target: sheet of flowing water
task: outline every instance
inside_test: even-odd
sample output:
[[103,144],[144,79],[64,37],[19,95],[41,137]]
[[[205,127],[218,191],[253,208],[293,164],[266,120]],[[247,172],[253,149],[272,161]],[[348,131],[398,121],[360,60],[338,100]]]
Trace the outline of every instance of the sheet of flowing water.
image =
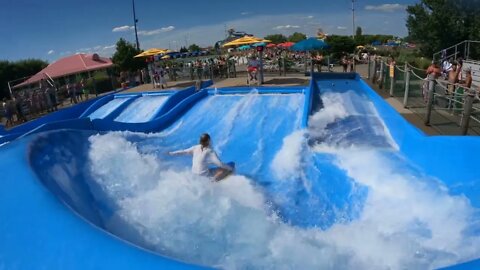
[[90,119],[103,119],[129,99],[130,98],[122,97],[117,97],[112,100],[101,107],[89,115]]
[[[189,262],[230,269],[425,269],[438,267],[473,258],[480,252],[478,211],[472,208],[465,197],[451,196],[441,182],[426,176],[399,153],[371,103],[364,96],[352,91],[326,92],[322,96],[325,108],[311,117],[309,130],[299,130],[303,104],[303,95],[279,95],[213,96],[201,101],[179,121],[163,132],[156,134],[109,133],[90,137],[89,164],[92,177],[113,202],[112,212],[105,225],[112,231],[157,252]],[[208,179],[190,174],[190,157],[166,157],[165,152],[194,145],[202,132],[210,132],[216,150],[224,161],[236,161],[237,174],[220,183],[211,183]]]
[[155,115],[165,102],[169,96],[143,96],[138,98],[127,107],[115,120],[119,122],[136,123],[147,122]]

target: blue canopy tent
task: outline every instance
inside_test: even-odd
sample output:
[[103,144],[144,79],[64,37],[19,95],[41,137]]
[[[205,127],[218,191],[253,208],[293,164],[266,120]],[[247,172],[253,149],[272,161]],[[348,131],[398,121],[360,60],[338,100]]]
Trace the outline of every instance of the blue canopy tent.
[[255,47],[265,47],[266,45],[266,43],[264,42],[258,42],[260,43],[256,43],[251,46]]
[[247,50],[251,48],[251,46],[249,45],[245,45],[241,46],[237,49],[242,50]]
[[[323,49],[328,48],[328,45],[323,40],[319,40],[316,38],[311,37],[311,38],[306,39],[301,41],[290,47],[291,50],[296,51],[306,51],[304,52],[311,51],[319,50]],[[307,65],[306,54],[305,56],[305,74],[307,70]],[[313,73],[313,62],[311,65],[311,73]],[[321,67],[318,68],[321,69]]]
[[316,38],[312,37],[301,41],[292,46],[290,49],[296,51],[311,51],[323,49],[328,47],[327,42],[326,44],[323,40],[319,40]]

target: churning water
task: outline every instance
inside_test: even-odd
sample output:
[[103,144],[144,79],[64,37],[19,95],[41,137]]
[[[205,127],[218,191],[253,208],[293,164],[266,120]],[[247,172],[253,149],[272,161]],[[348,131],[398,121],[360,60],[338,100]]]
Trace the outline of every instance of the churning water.
[[[193,263],[229,269],[425,269],[443,266],[473,258],[480,253],[480,219],[477,209],[472,208],[466,197],[449,195],[448,190],[441,182],[426,175],[401,155],[371,103],[353,90],[342,93],[327,92],[322,95],[324,108],[311,117],[308,131],[300,128],[304,95],[279,95],[211,96],[197,104],[178,122],[162,133],[146,135],[119,132],[91,136],[88,156],[90,173],[115,205],[114,214],[107,226],[113,232],[135,238],[135,242],[164,255]],[[219,183],[212,183],[209,179],[191,174],[189,167],[189,158],[168,157],[165,152],[193,145],[202,132],[210,132],[216,150],[224,161],[236,161],[238,173]],[[128,228],[117,226],[115,220],[121,220]]]

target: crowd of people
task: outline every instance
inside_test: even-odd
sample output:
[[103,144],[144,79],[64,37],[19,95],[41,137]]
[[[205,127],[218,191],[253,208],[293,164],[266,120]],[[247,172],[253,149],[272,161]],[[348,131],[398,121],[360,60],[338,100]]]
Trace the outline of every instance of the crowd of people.
[[[454,60],[450,58],[443,61],[441,61],[441,66],[434,62],[426,69],[427,78],[431,75],[434,79],[438,79],[442,77],[448,82],[447,87],[445,91],[445,95],[463,95],[467,91],[472,88],[472,83],[473,81],[471,68],[464,68],[463,59],[461,58]],[[427,91],[424,86],[424,93]]]
[[[46,113],[57,111],[59,106],[65,102],[68,104],[76,104],[84,100],[88,100],[91,92],[87,84],[86,79],[74,80],[67,80],[65,85],[61,86],[57,86],[49,80],[43,79],[38,82],[38,87],[19,91],[14,91],[11,99],[4,98],[0,105],[0,118],[7,128],[19,124],[23,123],[29,120],[40,116]],[[95,85],[95,79],[91,77],[91,84]],[[94,93],[97,94],[93,86]]]

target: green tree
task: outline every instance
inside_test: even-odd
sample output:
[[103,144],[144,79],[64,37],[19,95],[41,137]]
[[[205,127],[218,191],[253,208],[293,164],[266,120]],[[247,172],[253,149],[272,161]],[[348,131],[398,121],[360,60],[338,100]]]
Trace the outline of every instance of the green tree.
[[467,39],[480,39],[479,13],[480,1],[476,0],[422,0],[418,4],[407,6],[407,26],[409,34],[409,38],[418,44],[423,55],[430,57],[436,52]]
[[362,29],[359,25],[356,29],[355,39],[356,38],[362,36]]
[[287,41],[287,37],[286,37],[282,34],[271,34],[273,35],[268,35],[264,37],[266,39],[271,41],[272,43],[277,44],[282,43]]
[[202,49],[196,44],[192,44],[188,47],[188,51],[193,52],[199,51]]
[[141,58],[134,58],[135,54],[136,55],[142,52],[136,49],[136,46],[132,43],[128,42],[122,38],[116,43],[116,51],[113,56],[112,59],[113,62],[118,69],[122,71],[134,71],[146,67],[145,59]]
[[189,51],[188,50],[187,48],[182,46],[179,51],[180,53],[184,53]]
[[[36,59],[27,59],[13,62],[7,61],[0,61],[0,99],[3,99],[5,97],[9,98],[8,82],[13,80],[20,79],[20,78],[33,76],[48,65],[48,63],[42,60]],[[22,82],[20,81],[15,83]]]
[[294,32],[293,34],[288,37],[288,41],[296,43],[302,40],[304,40],[308,37],[303,33],[298,32]]
[[353,40],[351,36],[344,36],[332,35],[327,37],[326,42],[329,46],[328,52],[334,55],[334,57],[338,57],[344,53],[353,53],[356,45],[354,40]]

